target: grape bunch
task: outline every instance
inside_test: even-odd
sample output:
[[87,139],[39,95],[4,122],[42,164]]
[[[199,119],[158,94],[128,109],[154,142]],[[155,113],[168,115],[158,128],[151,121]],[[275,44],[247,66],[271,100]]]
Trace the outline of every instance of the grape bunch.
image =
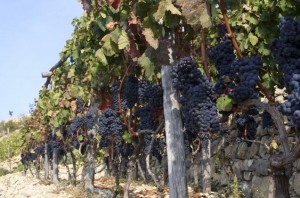
[[90,130],[92,129],[95,123],[95,117],[91,114],[90,113],[80,116],[76,116],[73,120],[71,124],[67,130],[67,135],[70,136],[78,131],[78,129],[81,129],[85,131]]
[[232,63],[235,59],[236,57],[235,56],[233,47],[230,39],[226,35],[226,27],[223,25],[219,24],[218,27],[219,36],[221,39],[220,43],[219,43],[214,47],[209,50],[208,56],[214,63],[217,70],[219,74],[219,78],[218,78],[214,88],[215,92],[219,95],[226,94],[226,92],[234,87],[234,83],[232,82],[234,79],[235,73],[232,67]]
[[76,100],[76,113],[82,113],[84,111],[84,107],[85,103],[84,100],[83,100],[79,98],[77,99]]
[[233,70],[237,72],[239,75],[240,82],[241,82],[245,85],[251,87],[255,86],[259,80],[259,69],[260,69],[262,65],[262,61],[260,56],[255,56],[247,58],[237,60],[232,64]]
[[280,29],[280,34],[278,39],[274,41],[271,47],[271,51],[273,52],[275,59],[283,73],[284,73],[284,81],[288,91],[290,92],[286,102],[282,104],[281,109],[284,115],[291,116],[292,121],[294,125],[300,125],[300,92],[299,88],[300,78],[300,21],[297,21],[290,17],[286,17],[281,20],[279,25]]
[[[118,111],[119,109],[118,94],[118,90],[120,85],[118,84],[116,84],[112,86],[110,90],[112,94],[112,109]],[[128,105],[127,101],[122,93],[121,94],[121,107],[123,111],[124,111],[128,109]]]
[[140,118],[140,124],[139,129],[142,130],[148,129],[149,130],[155,130],[154,127],[154,120],[152,115],[152,111],[150,107],[147,104],[146,106],[140,107],[135,111],[135,116],[139,118]]
[[220,76],[229,76],[232,80],[234,76],[234,71],[232,68],[232,63],[235,59],[236,58],[235,56],[233,47],[230,39],[229,38],[221,42],[213,48],[209,50],[208,57],[214,61],[215,65],[216,68]]
[[146,96],[148,99],[148,103],[149,107],[155,110],[163,106],[163,90],[161,86],[160,85],[152,84],[147,88]]
[[173,64],[171,72],[172,82],[174,86],[174,88],[182,93],[183,93],[187,92],[189,88],[200,84],[204,82],[204,78],[198,69],[196,64],[192,59],[191,57],[186,57],[181,59],[180,60],[177,64]]
[[271,128],[274,124],[273,120],[270,114],[266,111],[265,110],[262,114],[262,127],[265,128]]
[[179,100],[182,106],[183,120],[187,133],[199,134],[198,135],[202,139],[207,137],[207,132],[216,132],[220,129],[217,111],[215,102],[213,100],[214,95],[213,88],[209,81],[205,78],[201,74],[191,57],[187,57],[180,60],[179,63],[172,66],[171,74],[174,87],[180,92],[181,96]]
[[244,84],[240,84],[232,90],[229,94],[230,97],[235,101],[239,103],[240,102],[242,102],[248,99],[257,99],[258,97],[258,93],[252,88]]
[[274,41],[271,47],[271,51],[272,51],[275,57],[276,62],[279,64],[279,68],[283,71],[285,79],[285,84],[288,89],[292,78],[294,74],[300,74],[300,21],[293,20],[291,17],[286,17],[281,20],[279,25],[280,29],[280,34],[278,39]]
[[[255,137],[258,125],[255,120],[254,117],[248,114],[236,114],[235,119],[235,123],[238,131],[237,136],[237,141],[238,143],[242,141],[242,139],[255,140]],[[249,147],[252,144],[248,142],[247,143]]]
[[146,101],[148,99],[147,95],[147,91],[150,86],[151,85],[149,81],[142,79],[143,80],[139,80],[138,85],[138,97],[141,102]]
[[99,146],[102,147],[106,147],[110,145],[113,145],[116,152],[120,154],[123,141],[122,143],[122,131],[123,127],[122,126],[122,122],[118,114],[118,112],[110,108],[106,108],[102,113],[98,120],[98,131],[101,135],[101,140]]
[[138,100],[138,88],[139,82],[137,78],[132,75],[130,75],[127,79],[125,83],[124,92],[124,96],[126,99],[128,108],[132,108]]

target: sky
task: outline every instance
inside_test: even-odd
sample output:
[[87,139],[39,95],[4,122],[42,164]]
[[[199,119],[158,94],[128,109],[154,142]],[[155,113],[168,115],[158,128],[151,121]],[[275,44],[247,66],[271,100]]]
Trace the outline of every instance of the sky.
[[82,5],[76,0],[14,0],[8,1],[0,0],[2,4],[0,7],[0,121],[10,119],[9,111],[13,112],[13,118],[29,114],[30,109],[30,105],[34,104],[34,99],[38,97],[38,93],[47,79],[41,77],[41,73],[47,71],[59,61],[59,53],[63,48],[67,40],[71,39],[71,35],[74,29],[71,23],[73,18],[79,18],[83,13]]

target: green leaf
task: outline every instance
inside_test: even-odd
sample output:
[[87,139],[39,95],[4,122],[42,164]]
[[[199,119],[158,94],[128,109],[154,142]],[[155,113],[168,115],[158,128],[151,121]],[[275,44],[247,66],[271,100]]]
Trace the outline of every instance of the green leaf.
[[267,72],[262,78],[262,83],[267,89],[271,89],[270,88],[272,84],[272,81],[269,74]]
[[152,78],[154,74],[154,68],[155,68],[154,64],[151,60],[151,58],[149,52],[148,53],[146,49],[146,52],[142,54],[142,56],[138,58],[138,62],[145,71],[146,77],[150,80],[152,80]]
[[249,36],[250,43],[254,46],[258,43],[258,38],[252,33],[250,33]]
[[153,14],[154,18],[158,21],[164,18],[166,11],[170,11],[172,14],[181,15],[181,12],[172,4],[171,0],[161,0],[158,7],[157,11]]
[[233,100],[228,96],[221,96],[223,97],[219,97],[217,100],[217,109],[220,111],[230,111],[232,108],[233,104]]
[[95,55],[98,60],[105,66],[108,64],[106,57],[103,52],[102,48],[101,48],[97,50]]
[[118,43],[118,48],[121,49],[123,49],[127,47],[128,45],[129,47],[129,39],[127,33],[123,30],[122,30],[119,37],[118,41],[117,45]]
[[104,36],[101,41],[102,42],[103,42],[102,48],[104,55],[108,56],[112,56],[116,54],[118,52],[118,48],[116,43],[112,41],[111,36],[109,33],[108,35]]
[[71,67],[73,68],[70,68],[68,73],[67,78],[69,78],[69,79],[75,76],[75,67]]
[[128,131],[124,132],[124,134],[122,136],[123,140],[127,143],[131,143],[131,137],[129,132]]
[[79,135],[78,137],[78,141],[80,141],[80,142],[84,140],[84,139],[83,135]]
[[154,36],[154,34],[150,28],[145,28],[142,32],[142,33],[145,37],[145,38],[149,45],[155,49],[159,48],[158,47],[158,38],[157,40]]

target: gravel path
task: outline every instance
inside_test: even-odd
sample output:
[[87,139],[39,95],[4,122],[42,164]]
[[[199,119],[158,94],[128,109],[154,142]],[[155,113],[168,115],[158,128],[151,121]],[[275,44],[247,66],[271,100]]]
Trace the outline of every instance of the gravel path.
[[52,184],[48,185],[47,185],[39,180],[29,175],[23,177],[21,173],[13,173],[15,174],[10,174],[0,177],[0,198],[69,198],[73,197],[72,195],[63,190],[58,190],[56,186]]

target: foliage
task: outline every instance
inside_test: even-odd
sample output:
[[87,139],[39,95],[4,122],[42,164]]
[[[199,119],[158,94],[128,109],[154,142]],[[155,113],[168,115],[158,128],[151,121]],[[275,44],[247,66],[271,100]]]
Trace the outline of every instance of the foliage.
[[20,155],[21,151],[21,146],[23,142],[23,141],[20,137],[20,133],[18,132],[13,132],[9,137],[9,138],[6,136],[1,138],[0,141],[0,161],[4,161],[8,159],[8,149],[10,152],[10,157],[14,157],[15,156]]
[[0,176],[3,176],[9,174],[9,170],[5,169],[1,167],[0,168]]

